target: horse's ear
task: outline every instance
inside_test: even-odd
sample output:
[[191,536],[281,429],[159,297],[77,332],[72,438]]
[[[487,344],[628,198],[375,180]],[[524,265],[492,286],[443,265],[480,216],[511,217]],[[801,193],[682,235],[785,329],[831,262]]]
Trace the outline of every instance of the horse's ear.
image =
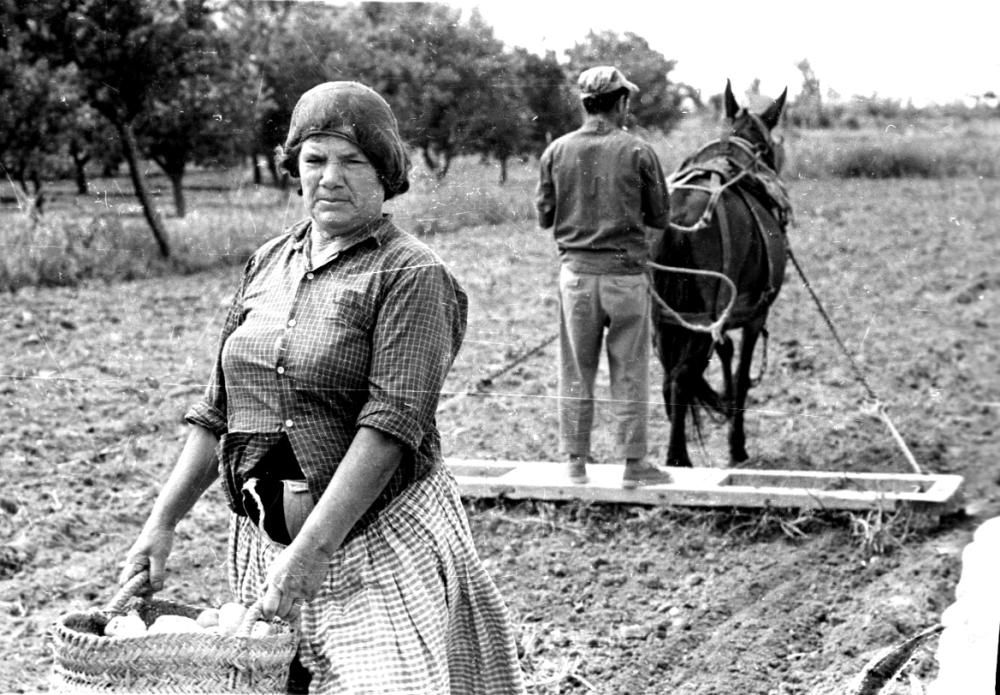
[[781,94],[760,116],[761,119],[768,128],[773,129],[777,124],[780,118],[781,113],[785,104],[787,93],[787,86]]
[[736,115],[739,110],[739,106],[733,94],[731,87],[731,83],[728,78],[724,92],[725,110],[727,119],[732,120]]

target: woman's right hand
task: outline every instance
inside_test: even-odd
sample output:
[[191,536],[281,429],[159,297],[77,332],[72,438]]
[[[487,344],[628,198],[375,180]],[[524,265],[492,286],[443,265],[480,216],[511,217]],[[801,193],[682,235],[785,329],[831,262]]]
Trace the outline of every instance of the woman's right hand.
[[164,584],[166,561],[172,549],[174,529],[154,526],[144,528],[137,539],[128,552],[119,577],[119,583],[123,585],[130,579],[147,568],[150,576],[149,584],[152,591],[158,591],[162,589]]
[[151,591],[158,591],[163,588],[166,562],[172,548],[175,526],[187,513],[201,495],[220,474],[215,455],[217,437],[209,430],[197,425],[192,427],[176,464],[158,496],[138,538],[127,553],[119,579],[121,585],[145,569],[149,570]]

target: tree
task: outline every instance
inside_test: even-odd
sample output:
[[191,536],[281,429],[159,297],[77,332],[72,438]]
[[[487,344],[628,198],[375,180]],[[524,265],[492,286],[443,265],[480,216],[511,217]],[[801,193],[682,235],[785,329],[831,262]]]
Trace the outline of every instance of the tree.
[[167,258],[170,254],[170,246],[164,226],[150,194],[141,163],[135,128],[136,120],[147,113],[156,92],[168,92],[182,79],[190,75],[190,67],[199,47],[197,36],[209,19],[207,0],[44,0],[25,7],[20,20],[31,33],[35,50],[63,63],[79,67],[81,85],[91,106],[115,127],[134,187],[161,254]]
[[479,59],[480,65],[476,72],[484,79],[477,91],[469,95],[470,105],[469,113],[463,117],[463,124],[458,130],[463,151],[480,155],[484,158],[494,158],[500,165],[499,183],[506,184],[508,173],[508,161],[511,157],[530,151],[530,111],[519,93],[520,75],[513,56],[502,52],[488,60]]
[[824,112],[820,82],[806,58],[796,64],[797,69],[802,73],[803,81],[800,92],[791,103],[786,115],[794,124],[805,127],[823,127],[829,125],[829,121]]
[[531,152],[534,148],[531,139],[531,109],[524,97],[525,78],[521,56],[504,50],[502,43],[494,37],[492,28],[486,24],[475,10],[470,17],[466,27],[470,38],[468,68],[478,79],[467,85],[468,90],[460,105],[460,124],[457,130],[460,151],[495,159],[500,165],[499,183],[507,183],[508,160],[512,157]]
[[61,142],[61,154],[69,159],[71,172],[55,171],[57,175],[67,173],[73,177],[79,195],[85,195],[90,191],[85,166],[92,161],[99,161],[103,167],[122,156],[117,145],[117,136],[113,128],[88,102],[79,88],[80,79],[76,65],[68,65],[60,71],[61,79],[53,86],[59,98],[54,108],[59,119],[57,139]]
[[[506,95],[496,92],[496,85],[507,88],[511,78],[506,60],[501,56],[503,47],[477,13],[473,13],[468,21],[462,21],[461,10],[433,3],[408,3],[392,4],[367,3],[361,6],[370,23],[370,31],[365,43],[373,86],[385,96],[396,113],[403,139],[419,149],[426,165],[439,178],[445,178],[454,157],[461,152],[478,152],[506,158],[504,152],[511,143],[501,117],[508,116]],[[478,142],[480,137],[488,137],[490,142]]]
[[253,171],[254,183],[262,183],[259,161],[263,157],[275,185],[285,187],[288,178],[279,174],[275,161],[274,150],[285,138],[293,107],[303,91],[326,79],[325,69],[318,62],[314,46],[333,46],[327,33],[341,9],[316,5],[301,5],[290,2],[262,2],[258,0],[233,0],[225,5],[222,12],[222,22],[234,48],[255,71],[256,77],[252,85],[256,88],[257,98],[253,129],[249,134],[248,153]]
[[45,60],[33,60],[14,33],[8,29],[4,36],[4,44],[0,49],[0,162],[5,176],[16,184],[26,200],[26,211],[34,217],[41,213],[44,200],[42,188],[43,174],[46,159],[57,154],[57,142],[53,135],[58,131],[58,121],[54,114],[52,84],[55,79],[55,73]]
[[186,213],[183,180],[187,165],[191,163],[215,165],[232,163],[251,150],[257,111],[265,106],[267,101],[258,95],[258,77],[254,66],[239,53],[237,45],[229,42],[213,23],[207,23],[187,37],[197,49],[192,49],[188,73],[152,95],[147,109],[136,121],[138,140],[143,151],[164,171],[171,183],[176,215],[183,218]]
[[640,88],[639,94],[630,101],[630,111],[636,123],[644,128],[655,128],[667,133],[681,117],[681,103],[685,95],[676,84],[670,82],[669,73],[674,69],[676,62],[665,58],[660,52],[653,50],[645,39],[628,31],[621,37],[612,31],[596,32],[591,31],[583,42],[566,51],[570,73],[576,75],[588,68],[598,65],[613,65],[622,70],[626,77]]
[[41,214],[44,198],[44,180],[73,176],[79,194],[86,194],[89,189],[84,166],[96,156],[107,157],[117,151],[108,141],[116,139],[106,123],[87,102],[80,86],[79,69],[73,64],[52,65],[52,56],[38,49],[40,45],[24,15],[19,13],[15,3],[0,4],[3,32],[0,41],[0,160],[7,176],[16,182],[29,201],[28,206],[31,214]]
[[527,140],[538,155],[554,138],[577,127],[581,120],[581,109],[578,98],[573,92],[573,83],[557,60],[554,52],[549,51],[543,56],[539,56],[519,47],[514,53],[518,65],[519,79],[518,92],[529,113]]
[[384,62],[372,86],[382,93],[394,108],[403,138],[419,149],[428,168],[441,179],[446,175],[452,158],[459,150],[458,133],[461,93],[473,85],[462,83],[469,56],[465,54],[462,38],[459,32],[460,10],[429,3],[413,3],[375,7],[370,4],[364,6],[370,21],[369,47]]

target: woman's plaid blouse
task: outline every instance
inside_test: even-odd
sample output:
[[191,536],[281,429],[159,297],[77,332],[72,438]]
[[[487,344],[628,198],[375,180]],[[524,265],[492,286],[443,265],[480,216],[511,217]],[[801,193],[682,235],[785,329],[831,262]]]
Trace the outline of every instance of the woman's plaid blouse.
[[239,491],[253,468],[282,436],[287,436],[315,500],[322,494],[360,427],[369,426],[389,434],[405,445],[408,454],[381,496],[351,533],[358,531],[410,483],[422,477],[441,457],[435,413],[442,384],[466,332],[468,297],[438,257],[427,246],[401,230],[385,215],[354,243],[317,268],[310,267],[309,240],[310,223],[307,219],[261,247],[248,262],[224,325],[218,355],[205,396],[186,413],[186,419],[217,434],[219,462],[234,511],[243,514]]

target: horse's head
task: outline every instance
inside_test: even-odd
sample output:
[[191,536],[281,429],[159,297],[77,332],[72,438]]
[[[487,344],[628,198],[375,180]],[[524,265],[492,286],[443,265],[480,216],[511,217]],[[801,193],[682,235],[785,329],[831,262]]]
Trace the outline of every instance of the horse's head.
[[738,137],[748,142],[764,163],[771,167],[775,172],[779,172],[784,160],[784,149],[779,139],[775,138],[771,132],[778,122],[786,100],[787,89],[760,113],[755,113],[744,107],[740,107],[732,93],[731,84],[727,79],[724,95],[727,124],[727,134],[732,137]]

